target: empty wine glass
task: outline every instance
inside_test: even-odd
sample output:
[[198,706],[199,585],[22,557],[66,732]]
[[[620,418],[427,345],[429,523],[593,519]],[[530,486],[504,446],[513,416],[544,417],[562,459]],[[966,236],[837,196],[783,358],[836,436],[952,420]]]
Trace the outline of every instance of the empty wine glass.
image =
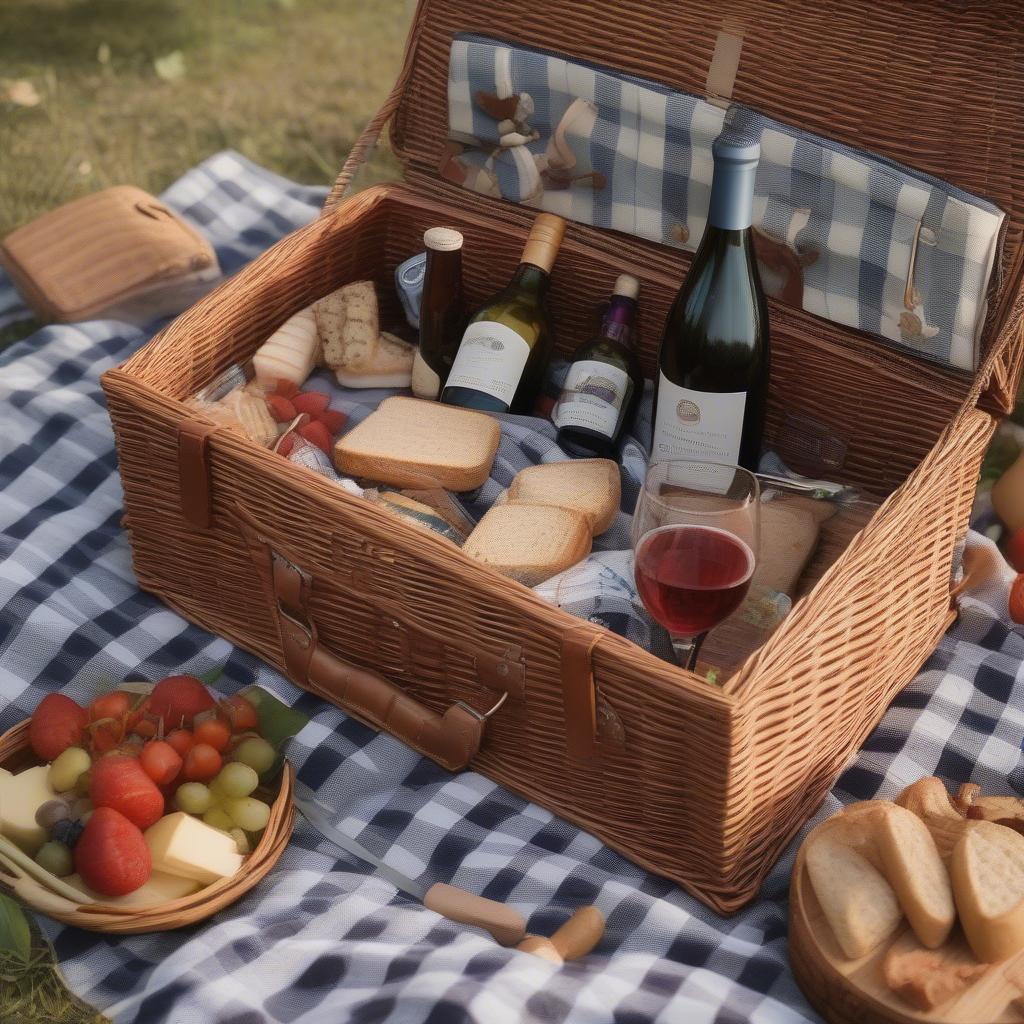
[[757,477],[741,467],[708,462],[667,461],[649,467],[637,504],[632,527],[635,581],[640,598],[650,615],[668,631],[679,665],[691,670],[695,667],[699,648],[707,633],[739,608],[748,592],[758,559],[760,495]]

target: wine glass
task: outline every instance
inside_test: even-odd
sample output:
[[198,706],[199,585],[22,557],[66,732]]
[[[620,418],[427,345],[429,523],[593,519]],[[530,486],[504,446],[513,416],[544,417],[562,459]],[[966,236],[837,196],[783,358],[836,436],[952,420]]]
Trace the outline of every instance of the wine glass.
[[667,461],[650,466],[638,500],[632,526],[635,583],[640,597],[649,614],[668,631],[679,665],[690,670],[695,667],[699,648],[707,633],[739,608],[748,592],[758,559],[760,495],[757,477],[738,466],[696,461]]

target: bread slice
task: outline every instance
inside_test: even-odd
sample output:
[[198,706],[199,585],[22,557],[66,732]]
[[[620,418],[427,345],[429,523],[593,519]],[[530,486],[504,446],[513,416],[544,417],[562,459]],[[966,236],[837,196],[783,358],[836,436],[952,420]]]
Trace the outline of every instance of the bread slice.
[[375,411],[339,439],[334,450],[334,462],[339,471],[350,476],[370,479],[398,487],[442,487],[456,492],[474,490],[487,480],[501,436],[499,421],[483,413],[402,396],[394,396],[384,400]]
[[377,299],[373,283],[368,280],[348,284],[319,299],[313,307],[320,336],[323,342],[324,362],[332,369],[348,369],[371,361],[378,345],[379,327]]
[[979,821],[955,846],[951,862],[951,875],[956,905],[964,932],[975,955],[981,961],[991,963],[1006,959],[1024,947],[1024,836],[1012,829],[990,822]]
[[601,534],[611,526],[620,507],[621,495],[620,471],[616,463],[609,459],[594,458],[542,464],[528,467],[520,471],[513,480],[506,495],[506,502],[550,505],[578,510],[587,517],[593,537]]
[[868,954],[896,930],[903,916],[893,889],[882,875],[858,851],[826,833],[810,839],[805,849],[805,862],[812,887],[824,914],[843,952],[848,958],[857,959]]
[[920,942],[929,949],[937,949],[946,941],[956,920],[952,886],[934,839],[923,820],[907,809],[894,804],[876,819],[875,837],[885,876],[897,895],[898,900]]
[[257,383],[265,388],[272,388],[279,379],[285,379],[301,387],[312,371],[317,359],[321,343],[313,307],[311,306],[300,311],[287,320],[257,351],[253,357],[253,364]]
[[589,519],[579,511],[550,505],[515,503],[494,507],[486,513],[462,547],[465,554],[528,586],[535,586],[578,562],[590,552],[592,539]]
[[403,340],[386,332],[381,332],[376,345],[364,361],[349,360],[347,364],[335,368],[335,376],[341,386],[353,388],[402,388],[410,386],[416,348]]

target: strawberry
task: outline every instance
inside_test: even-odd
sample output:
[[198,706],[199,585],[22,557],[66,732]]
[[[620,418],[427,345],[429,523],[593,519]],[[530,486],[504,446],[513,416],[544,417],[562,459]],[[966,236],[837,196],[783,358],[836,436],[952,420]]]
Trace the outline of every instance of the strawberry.
[[190,727],[195,715],[215,707],[215,701],[201,681],[192,675],[169,676],[155,685],[150,698],[149,713],[164,719],[164,726],[166,731],[182,726]]
[[108,897],[121,896],[139,889],[149,878],[152,871],[151,854],[139,827],[115,809],[108,807],[96,807],[74,847],[73,860],[75,869],[85,883],[97,892]]
[[298,387],[293,381],[283,378],[278,378],[276,382],[275,393],[285,398],[290,399],[294,397],[298,392]]
[[51,693],[44,697],[32,715],[29,730],[29,741],[33,751],[41,760],[48,762],[53,760],[69,747],[82,744],[84,731],[88,721],[88,712],[69,697],[58,693]]
[[291,401],[297,412],[302,412],[314,415],[322,412],[327,409],[330,400],[328,395],[317,391],[299,392]]
[[297,431],[302,438],[314,445],[326,454],[330,454],[331,444],[331,438],[327,428],[324,424],[317,420],[297,429]]
[[283,437],[277,448],[277,453],[286,458],[291,454],[295,444],[295,432],[290,432]]
[[319,421],[324,424],[332,436],[338,434],[343,428],[348,418],[346,414],[340,410],[324,409],[318,416]]
[[294,419],[297,414],[293,403],[287,398],[279,394],[269,393],[265,397],[268,408],[275,421],[282,423],[287,423]]
[[90,797],[95,807],[113,808],[138,827],[144,829],[155,823],[164,814],[164,797],[136,758],[112,753],[95,761],[91,767]]

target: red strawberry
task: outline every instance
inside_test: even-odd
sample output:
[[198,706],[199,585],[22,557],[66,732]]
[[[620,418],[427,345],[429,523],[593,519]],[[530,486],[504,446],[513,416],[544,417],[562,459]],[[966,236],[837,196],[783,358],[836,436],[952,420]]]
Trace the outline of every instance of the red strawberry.
[[299,392],[291,401],[297,412],[304,412],[313,415],[320,413],[327,409],[330,400],[328,395],[317,391]]
[[290,380],[283,378],[279,378],[276,383],[275,392],[279,395],[288,399],[293,398],[298,392],[298,388],[296,384]]
[[266,395],[265,399],[270,412],[274,419],[280,423],[286,423],[294,419],[297,414],[292,402],[287,398],[278,394],[271,393]]
[[95,806],[113,808],[138,827],[144,829],[156,822],[164,813],[164,797],[136,758],[112,753],[95,761],[91,767],[90,798]]
[[325,409],[317,417],[326,427],[332,436],[338,434],[343,428],[348,418],[346,414],[339,410]]
[[44,697],[32,715],[29,730],[29,741],[33,751],[43,761],[52,761],[70,746],[82,745],[85,727],[88,721],[88,712],[68,696],[57,693],[51,693]]
[[73,860],[75,869],[86,884],[100,894],[111,897],[121,896],[137,890],[149,879],[152,871],[151,855],[140,828],[115,809],[108,807],[96,807],[74,847]]
[[192,675],[169,676],[155,685],[150,698],[149,713],[164,718],[165,731],[169,731],[182,725],[190,727],[195,715],[215,707],[215,701],[201,681]]
[[324,424],[318,421],[314,421],[304,426],[298,428],[299,435],[306,440],[317,447],[326,454],[330,454],[331,444],[331,438],[327,428]]
[[295,432],[290,432],[283,437],[277,448],[277,453],[286,458],[291,454],[295,444]]

